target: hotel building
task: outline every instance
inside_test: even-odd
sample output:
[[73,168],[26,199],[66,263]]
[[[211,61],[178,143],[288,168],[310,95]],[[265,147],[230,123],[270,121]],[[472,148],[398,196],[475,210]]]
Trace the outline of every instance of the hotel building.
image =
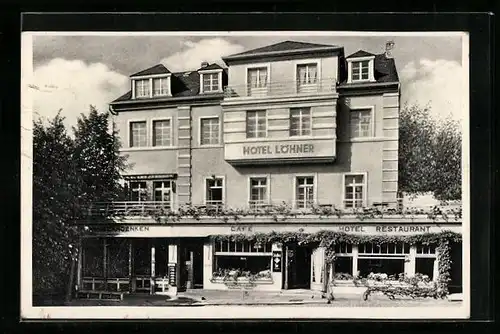
[[[390,53],[392,43],[387,43],[385,52],[376,54],[361,50],[345,57],[342,46],[286,41],[222,58],[226,65],[203,63],[197,70],[173,73],[161,63],[130,76],[130,91],[110,103],[125,155],[132,167],[124,177],[129,198],[126,202],[92,203],[85,224],[90,227],[90,234],[83,239],[78,266],[78,289],[174,294],[185,289],[228,289],[223,277],[227,272],[238,270],[253,277],[254,288],[259,290],[304,289],[323,291],[334,273],[365,276],[371,272],[412,274],[423,273],[436,280],[439,273],[438,257],[435,245],[408,244],[403,242],[345,244],[335,244],[336,260],[332,266],[327,262],[325,247],[282,242],[259,243],[240,236],[271,233],[313,233],[331,231],[357,235],[413,235],[461,230],[461,220],[437,221],[424,214],[358,218],[356,212],[363,208],[379,208],[388,212],[398,208],[398,121],[400,106],[400,84],[395,62]],[[460,260],[452,269],[454,284],[460,285]],[[320,213],[342,211],[343,215],[325,215]],[[212,237],[230,236],[225,240]]]

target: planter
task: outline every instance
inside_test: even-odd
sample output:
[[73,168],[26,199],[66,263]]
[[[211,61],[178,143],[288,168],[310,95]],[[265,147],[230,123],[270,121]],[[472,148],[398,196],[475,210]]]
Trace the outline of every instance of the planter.
[[[403,283],[399,281],[390,281],[382,282],[373,280],[369,280],[363,283],[358,281],[356,283],[352,280],[342,280],[336,281],[331,285],[331,290],[334,295],[355,295],[361,298],[366,291],[369,287],[386,286],[390,285],[392,287],[409,287],[410,285]],[[423,288],[433,286],[430,284],[423,283],[418,285]]]

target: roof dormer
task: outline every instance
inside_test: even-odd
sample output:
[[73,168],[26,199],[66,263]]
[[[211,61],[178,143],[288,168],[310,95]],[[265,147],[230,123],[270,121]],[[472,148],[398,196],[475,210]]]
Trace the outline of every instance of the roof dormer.
[[130,76],[132,89],[132,99],[154,98],[161,97],[171,96],[171,73],[163,64],[159,64],[152,67],[134,74]]
[[217,64],[210,64],[210,65],[206,62],[202,62],[201,67],[198,71],[200,78],[200,94],[221,93],[223,92],[222,81],[223,68]]
[[370,53],[362,50],[359,50],[346,58],[347,63],[348,67],[348,79],[347,83],[375,82],[374,71],[374,66],[375,54]]

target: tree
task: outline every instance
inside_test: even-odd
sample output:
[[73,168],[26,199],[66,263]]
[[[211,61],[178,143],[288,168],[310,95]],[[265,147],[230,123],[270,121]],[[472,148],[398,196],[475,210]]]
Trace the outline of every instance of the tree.
[[438,200],[453,200],[461,198],[461,133],[457,122],[450,119],[438,122],[430,116],[430,107],[423,108],[418,105],[405,105],[402,109],[400,114],[399,137],[399,191],[415,195],[432,192]]
[[69,272],[71,259],[77,257],[78,228],[72,223],[77,210],[74,199],[79,187],[72,158],[73,143],[67,134],[66,129],[63,123],[64,119],[60,113],[45,126],[40,119],[33,124],[33,217],[32,221],[33,286],[34,295],[62,294],[66,286],[60,282],[67,282],[65,278]]
[[123,195],[123,189],[120,184],[121,174],[126,168],[126,157],[120,155],[121,144],[117,136],[117,132],[112,121],[112,128],[110,131],[110,115],[107,113],[100,113],[92,106],[90,106],[90,113],[86,116],[82,114],[73,130],[75,135],[74,146],[74,160],[81,179],[80,197],[80,201],[88,204],[92,202],[105,202],[115,200],[119,198]]
[[98,201],[109,201],[119,198],[121,194],[120,173],[124,170],[126,157],[121,157],[119,153],[120,143],[116,136],[116,130],[109,131],[109,115],[105,113],[101,114],[91,106],[90,114],[79,117],[77,127],[73,129],[75,134],[74,140],[69,138],[60,113],[45,126],[40,119],[34,123],[33,175],[33,278],[34,296],[61,295],[65,292],[68,298],[72,291],[76,260],[80,250],[78,246],[80,237],[85,234],[85,227],[75,223],[84,216],[90,203]]

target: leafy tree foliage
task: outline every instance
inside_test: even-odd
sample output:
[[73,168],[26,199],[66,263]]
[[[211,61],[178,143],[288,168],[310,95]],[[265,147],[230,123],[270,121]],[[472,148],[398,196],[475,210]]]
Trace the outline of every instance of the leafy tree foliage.
[[78,190],[78,179],[72,157],[73,143],[67,134],[64,124],[64,118],[59,114],[46,126],[40,121],[34,122],[33,173],[33,249],[33,286],[35,294],[59,294],[65,286],[61,283],[69,270],[70,258],[76,256],[77,229],[72,223],[77,209],[75,200]]
[[108,113],[99,113],[92,105],[88,116],[82,114],[77,122],[77,126],[73,128],[75,136],[74,145],[74,160],[81,179],[80,200],[86,203],[93,202],[103,202],[115,200],[122,196],[123,190],[120,184],[121,174],[126,167],[126,157],[120,155],[120,151],[121,144],[117,137],[117,132],[114,128],[114,123],[112,123],[112,129],[110,131],[110,117]]
[[415,195],[432,192],[438,200],[454,200],[461,199],[461,131],[458,123],[451,119],[439,122],[433,119],[430,114],[430,107],[422,107],[418,105],[405,105],[400,112],[399,139],[399,191]]
[[100,113],[92,106],[88,115],[81,115],[74,130],[74,139],[70,138],[64,125],[64,118],[59,114],[46,125],[39,120],[34,123],[33,156],[33,277],[34,295],[60,294],[71,287],[71,278],[74,271],[74,264],[78,254],[78,238],[86,231],[74,222],[84,215],[84,211],[90,202],[113,200],[121,195],[120,174],[126,167],[125,158],[119,155],[120,144],[115,130],[109,131],[110,119],[108,113]]

